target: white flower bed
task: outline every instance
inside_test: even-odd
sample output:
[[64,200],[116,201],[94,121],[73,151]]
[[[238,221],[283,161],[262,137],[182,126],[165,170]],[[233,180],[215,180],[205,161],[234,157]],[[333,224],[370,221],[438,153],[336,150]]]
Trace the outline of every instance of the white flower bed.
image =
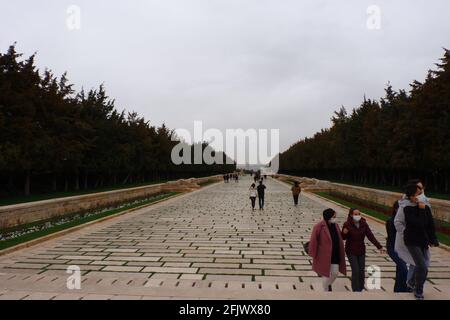
[[95,211],[77,214],[65,217],[63,216],[52,221],[47,222],[22,229],[14,231],[2,233],[0,235],[0,241],[12,239],[28,234],[51,228],[57,226],[61,225],[84,218],[93,216],[97,215],[113,210],[122,209],[122,208],[135,205],[160,198],[166,195],[162,194],[143,199],[133,200],[135,201],[125,203],[115,206],[105,208]]

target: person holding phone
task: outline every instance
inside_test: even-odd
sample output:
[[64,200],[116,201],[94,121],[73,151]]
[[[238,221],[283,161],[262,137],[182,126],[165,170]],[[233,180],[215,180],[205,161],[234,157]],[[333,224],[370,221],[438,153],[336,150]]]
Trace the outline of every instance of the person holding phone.
[[414,270],[412,280],[414,281],[412,285],[414,295],[417,300],[424,300],[424,294],[423,290],[427,275],[430,261],[430,254],[429,247],[440,246],[436,234],[434,222],[430,206],[427,205],[427,201],[422,189],[415,184],[409,184],[406,188],[404,199],[400,200],[399,207],[394,222],[397,233],[395,245],[395,250],[404,261],[414,266]]
[[377,248],[381,254],[385,252],[382,247],[373,234],[366,220],[361,215],[361,213],[358,209],[352,208],[349,212],[347,220],[343,225],[342,236],[345,241],[345,251],[351,267],[352,273],[351,281],[352,285],[352,292],[359,292],[363,291],[365,282],[365,263],[366,253],[365,238],[367,237]]

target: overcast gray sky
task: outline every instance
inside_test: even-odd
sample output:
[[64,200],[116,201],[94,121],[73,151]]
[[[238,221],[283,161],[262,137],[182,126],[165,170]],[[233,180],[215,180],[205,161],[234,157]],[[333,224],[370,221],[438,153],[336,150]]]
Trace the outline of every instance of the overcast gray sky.
[[[388,80],[397,88],[406,88],[413,79],[423,80],[427,72],[443,54],[442,47],[450,47],[450,1],[446,0],[307,0],[146,0],[114,1],[109,0],[61,1],[0,0],[0,48],[3,53],[11,43],[18,41],[17,50],[28,55],[38,51],[37,64],[41,69],[48,67],[60,76],[65,70],[77,89],[95,87],[103,83],[118,107],[136,111],[157,125],[164,122],[171,128],[193,128],[193,120],[203,120],[205,128],[249,128],[280,129],[282,151],[298,140],[329,126],[332,113],[342,105],[351,108],[361,103],[364,94],[370,98],[379,98]],[[71,30],[66,27],[68,5],[77,5],[81,11],[81,30]],[[381,30],[367,29],[367,7],[377,4],[381,10]]]

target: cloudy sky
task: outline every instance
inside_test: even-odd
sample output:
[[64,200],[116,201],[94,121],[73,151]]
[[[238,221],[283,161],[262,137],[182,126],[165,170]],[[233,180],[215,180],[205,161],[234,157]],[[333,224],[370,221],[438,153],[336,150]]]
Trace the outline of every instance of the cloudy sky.
[[[164,122],[170,127],[192,129],[194,120],[202,120],[205,128],[279,129],[282,152],[296,141],[330,125],[331,114],[342,105],[351,108],[358,105],[364,96],[375,98],[382,96],[385,84],[390,81],[395,88],[406,88],[413,79],[422,80],[442,55],[442,47],[450,47],[450,1],[446,0],[175,0],[145,0],[113,1],[109,0],[61,1],[0,0],[0,51],[5,52],[10,44],[17,41],[17,50],[28,55],[38,51],[37,64],[41,69],[48,67],[59,75],[66,71],[77,89],[96,87],[103,82],[110,96],[115,98],[118,108],[137,111],[157,126]],[[74,17],[66,12],[71,4],[80,8],[80,30],[72,30],[66,26]],[[377,5],[381,11],[380,29],[368,28],[367,23],[376,27],[376,13],[366,13],[370,5]]]

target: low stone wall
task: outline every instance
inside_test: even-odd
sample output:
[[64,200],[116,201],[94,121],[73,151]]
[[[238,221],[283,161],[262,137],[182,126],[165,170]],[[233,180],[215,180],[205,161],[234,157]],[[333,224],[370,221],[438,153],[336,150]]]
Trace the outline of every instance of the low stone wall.
[[0,229],[12,227],[24,224],[52,218],[72,213],[83,212],[116,205],[127,202],[152,196],[164,192],[188,192],[199,188],[199,183],[203,183],[209,181],[220,181],[222,176],[214,176],[202,178],[194,178],[183,180],[172,181],[165,183],[98,193],[69,197],[5,206],[0,206]]
[[[348,185],[345,184],[333,183],[327,181],[286,175],[277,175],[276,178],[285,181],[296,181],[300,182],[302,188],[306,191],[314,192],[319,191],[335,191],[349,196],[354,197],[390,207],[391,207],[396,200],[400,199],[403,195],[400,193],[381,190]],[[450,201],[432,198],[431,197],[430,202],[433,209],[433,216],[438,219],[449,222],[450,220]]]

